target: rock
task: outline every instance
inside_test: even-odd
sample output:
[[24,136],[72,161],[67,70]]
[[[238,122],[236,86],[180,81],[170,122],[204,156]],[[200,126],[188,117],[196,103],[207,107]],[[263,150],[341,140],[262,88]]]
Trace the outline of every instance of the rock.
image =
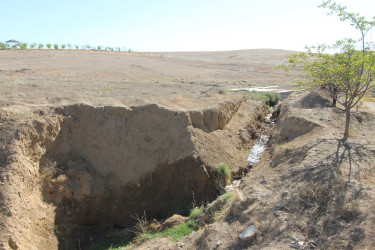
[[280,217],[280,211],[279,210],[275,210],[274,213],[275,218],[276,217]]
[[19,248],[18,247],[18,246],[14,240],[10,237],[8,241],[9,247],[14,250]]
[[310,242],[309,245],[310,249],[314,249],[318,247],[317,246],[315,242]]
[[188,218],[177,214],[175,214],[163,222],[162,225],[163,229],[167,229],[184,223],[186,222]]
[[220,244],[221,246],[221,241],[217,241],[215,244],[215,249],[219,248]]
[[290,244],[290,247],[294,249],[300,249],[301,246],[298,244]]
[[290,243],[298,243],[299,239],[295,237],[291,237],[292,242]]
[[257,230],[256,226],[255,225],[251,225],[245,229],[239,236],[240,240],[250,240],[254,238],[256,234]]

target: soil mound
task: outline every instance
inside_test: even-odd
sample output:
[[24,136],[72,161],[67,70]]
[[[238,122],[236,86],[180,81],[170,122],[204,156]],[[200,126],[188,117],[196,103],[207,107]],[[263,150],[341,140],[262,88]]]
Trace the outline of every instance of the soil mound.
[[303,97],[300,103],[300,107],[304,109],[323,108],[332,106],[330,102],[319,93],[317,92],[311,92],[309,93]]

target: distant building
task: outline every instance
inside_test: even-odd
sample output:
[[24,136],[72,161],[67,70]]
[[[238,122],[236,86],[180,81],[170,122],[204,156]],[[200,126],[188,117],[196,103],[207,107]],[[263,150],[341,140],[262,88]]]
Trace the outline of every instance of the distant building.
[[20,42],[16,40],[12,39],[7,41],[6,40],[6,44],[10,47],[15,46],[20,44]]

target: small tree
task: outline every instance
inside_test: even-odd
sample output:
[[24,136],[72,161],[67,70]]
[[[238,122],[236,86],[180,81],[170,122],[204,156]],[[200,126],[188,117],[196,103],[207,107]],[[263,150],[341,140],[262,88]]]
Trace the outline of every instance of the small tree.
[[68,49],[71,49],[72,47],[72,45],[68,43],[67,45]]
[[0,50],[5,50],[7,47],[5,43],[1,43],[0,41]]
[[55,50],[58,50],[59,47],[58,44],[55,44],[53,45]]
[[75,45],[76,50],[80,49],[79,48],[79,46],[77,45]]
[[27,43],[22,43],[19,45],[21,50],[23,50],[27,49]]
[[51,49],[52,45],[48,43],[47,45],[46,43],[46,47],[49,49]]
[[30,46],[31,49],[35,49],[37,45],[36,43],[31,43]]
[[[281,67],[287,70],[291,67],[295,67],[300,66],[306,73],[308,80],[302,83],[309,87],[318,86],[333,99],[333,104],[339,103],[344,107],[345,113],[345,123],[344,136],[346,139],[349,133],[350,115],[351,110],[364,96],[374,85],[375,71],[375,60],[374,43],[365,43],[365,36],[375,25],[375,16],[373,21],[368,21],[363,17],[358,14],[347,12],[345,7],[327,0],[320,7],[327,8],[330,10],[329,14],[337,14],[341,21],[348,21],[361,33],[361,39],[358,41],[351,39],[345,39],[337,41],[334,45],[328,46],[324,44],[314,47],[310,47],[308,53],[301,53],[292,55],[288,57],[288,63]],[[360,41],[360,50],[356,49]]]
[[43,49],[44,45],[43,44],[39,44],[38,47],[39,49]]
[[61,46],[62,49],[65,49],[66,47],[65,43],[64,45],[63,43]]

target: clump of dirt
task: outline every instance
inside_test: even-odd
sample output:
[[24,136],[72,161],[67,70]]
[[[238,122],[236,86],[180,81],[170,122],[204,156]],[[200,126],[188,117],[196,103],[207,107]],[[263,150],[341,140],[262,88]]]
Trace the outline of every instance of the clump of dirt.
[[[96,240],[102,233],[111,228],[122,228],[134,222],[133,215],[146,213],[149,218],[160,218],[176,213],[187,213],[192,203],[201,204],[212,200],[217,194],[217,188],[213,174],[219,163],[226,163],[233,172],[239,172],[241,167],[246,166],[246,156],[252,143],[251,134],[245,135],[255,121],[255,107],[251,101],[244,99],[237,99],[200,110],[175,110],[157,105],[149,105],[137,107],[98,107],[82,104],[60,107],[53,111],[37,117],[32,116],[22,124],[17,124],[14,134],[8,134],[8,143],[0,158],[4,164],[1,174],[1,196],[0,231],[4,237],[0,240],[2,248],[20,249],[31,248],[48,249],[84,246]],[[4,117],[3,123],[4,127],[12,121]]]

